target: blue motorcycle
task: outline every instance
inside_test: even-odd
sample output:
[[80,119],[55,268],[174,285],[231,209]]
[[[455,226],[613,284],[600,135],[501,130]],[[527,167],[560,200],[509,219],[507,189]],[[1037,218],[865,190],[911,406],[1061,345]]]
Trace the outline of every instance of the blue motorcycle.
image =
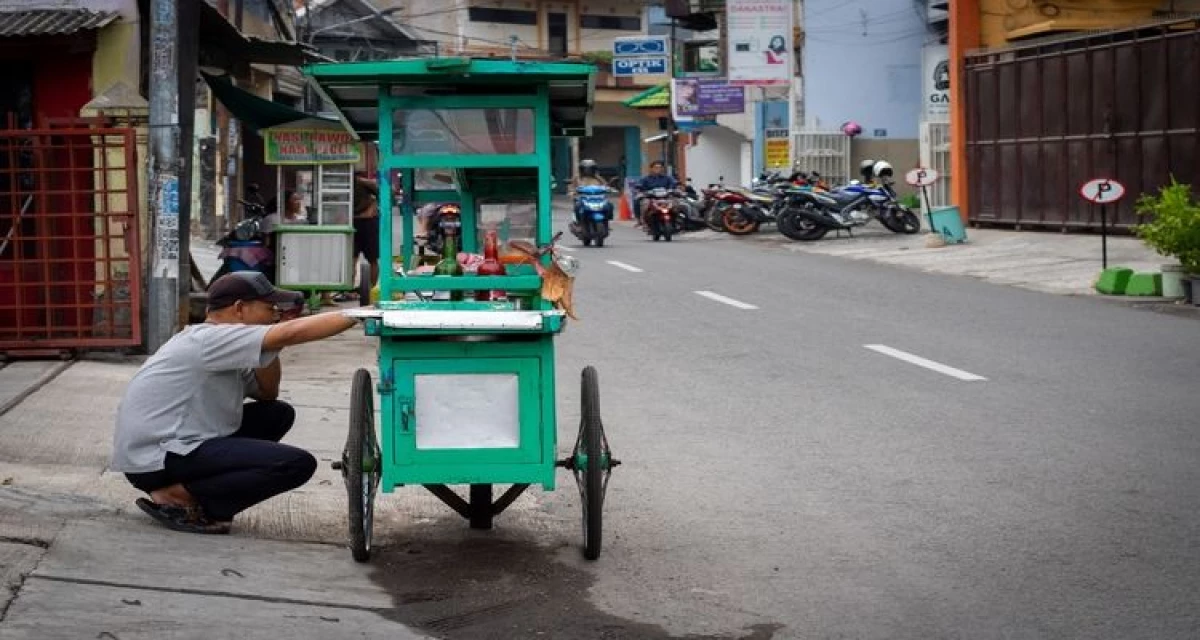
[[569,228],[573,235],[581,240],[584,246],[590,246],[594,243],[598,247],[602,247],[606,238],[609,234],[609,222],[612,218],[613,206],[607,196],[614,191],[610,187],[595,185],[581,186],[576,189],[575,214],[575,220],[570,224]]

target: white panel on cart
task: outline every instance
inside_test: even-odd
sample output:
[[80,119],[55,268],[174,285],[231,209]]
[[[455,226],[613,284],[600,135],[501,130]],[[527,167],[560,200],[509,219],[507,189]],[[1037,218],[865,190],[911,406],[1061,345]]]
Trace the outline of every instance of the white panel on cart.
[[498,311],[442,310],[397,310],[383,312],[383,324],[387,327],[396,328],[445,329],[540,329],[543,324],[543,313],[538,311]]
[[415,376],[416,434],[416,449],[458,449],[517,448],[520,444],[519,393],[517,374],[420,374]]

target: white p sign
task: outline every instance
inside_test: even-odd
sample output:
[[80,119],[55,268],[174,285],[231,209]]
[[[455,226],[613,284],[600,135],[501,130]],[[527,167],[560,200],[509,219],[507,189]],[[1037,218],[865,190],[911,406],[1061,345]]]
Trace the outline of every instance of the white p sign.
[[940,176],[936,170],[918,167],[907,172],[905,178],[907,183],[912,186],[927,187],[935,183]]
[[1120,182],[1107,178],[1096,178],[1085,183],[1080,187],[1079,192],[1084,199],[1095,204],[1106,204],[1115,202],[1121,199],[1125,193],[1125,188]]

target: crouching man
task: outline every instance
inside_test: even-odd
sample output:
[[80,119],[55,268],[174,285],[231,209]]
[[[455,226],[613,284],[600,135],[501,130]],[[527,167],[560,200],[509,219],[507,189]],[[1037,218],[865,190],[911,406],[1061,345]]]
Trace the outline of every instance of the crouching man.
[[278,400],[282,370],[278,355],[282,348],[335,336],[357,323],[338,311],[280,322],[280,312],[301,304],[302,294],[276,289],[261,272],[236,272],[221,277],[210,286],[206,322],[188,327],[173,337],[145,362],[128,384],[118,410],[111,469],[124,473],[133,486],[149,495],[136,501],[137,506],[162,524],[177,531],[214,534],[228,533],[234,516],[253,505],[305,484],[315,472],[317,463],[311,453],[279,442],[294,424],[295,412],[290,405]]

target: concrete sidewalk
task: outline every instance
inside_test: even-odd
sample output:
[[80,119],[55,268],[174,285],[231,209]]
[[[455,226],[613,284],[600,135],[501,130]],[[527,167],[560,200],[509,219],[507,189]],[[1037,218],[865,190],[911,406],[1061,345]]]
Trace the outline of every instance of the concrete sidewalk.
[[[328,464],[339,455],[345,439],[350,375],[359,365],[374,370],[375,344],[353,329],[340,337],[284,352],[285,399],[297,406],[297,422],[286,441],[311,451],[321,462],[315,477],[301,489],[258,506],[238,517],[232,536],[195,536],[168,531],[144,516],[132,502],[139,495],[120,474],[107,471],[115,412],[125,385],[141,362],[140,357],[75,362],[0,417],[0,576],[6,588],[0,595],[0,639],[19,638],[245,638],[422,637],[390,616],[395,603],[370,567],[353,563],[346,548],[346,494],[341,478]],[[382,540],[401,523],[444,519],[446,510],[428,494],[411,491],[402,503],[383,498],[377,503],[376,534]],[[523,498],[512,508],[514,521],[535,507],[533,498]]]
[[[746,239],[790,251],[819,254],[857,260],[865,260],[917,269],[925,272],[975,277],[989,282],[1063,295],[1097,295],[1093,286],[1101,270],[1101,236],[1093,235],[989,229],[968,229],[968,243],[932,248],[926,247],[926,234],[898,235],[872,225],[855,232],[853,238],[844,234],[839,238],[831,234],[818,242],[795,242],[769,227]],[[1139,271],[1161,271],[1161,266],[1175,261],[1158,255],[1137,238],[1128,236],[1108,236],[1108,266],[1126,266]]]

